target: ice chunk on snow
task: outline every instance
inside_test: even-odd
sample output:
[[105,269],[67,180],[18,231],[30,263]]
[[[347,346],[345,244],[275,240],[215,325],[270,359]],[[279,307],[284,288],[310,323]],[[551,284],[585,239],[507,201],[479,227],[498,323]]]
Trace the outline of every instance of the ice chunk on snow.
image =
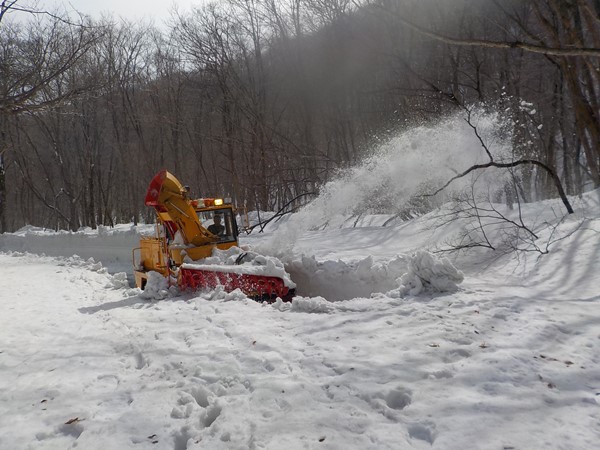
[[333,307],[331,303],[322,297],[302,297],[298,296],[293,298],[291,307],[292,311],[300,312],[315,313],[328,313],[332,311]]
[[244,300],[249,299],[239,288],[234,290],[231,292],[225,292],[223,286],[218,285],[215,289],[206,293],[201,297],[211,300],[235,301]]
[[148,277],[146,285],[144,291],[139,295],[143,298],[152,300],[153,299],[157,300],[166,298],[169,294],[169,289],[168,282],[167,278],[159,273],[154,271],[148,272]]
[[283,300],[282,299],[278,297],[275,302],[271,304],[272,307],[280,311],[287,311],[291,309],[291,304],[287,302],[283,302]]
[[119,272],[110,277],[110,281],[107,287],[111,287],[115,289],[129,288],[129,283],[127,277],[127,273],[125,272]]
[[400,288],[386,293],[391,297],[403,297],[407,295],[417,295],[425,290],[441,292],[451,292],[457,290],[457,285],[461,283],[464,279],[462,272],[458,271],[447,258],[439,259],[435,258],[431,253],[421,250],[412,255],[408,262],[408,272],[400,277]]

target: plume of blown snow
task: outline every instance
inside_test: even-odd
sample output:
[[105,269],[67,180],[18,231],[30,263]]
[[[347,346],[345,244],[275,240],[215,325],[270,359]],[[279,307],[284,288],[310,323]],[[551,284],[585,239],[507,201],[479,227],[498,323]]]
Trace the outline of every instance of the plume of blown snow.
[[[418,126],[403,132],[381,145],[360,165],[340,173],[338,178],[326,184],[318,197],[275,231],[272,239],[261,244],[259,252],[265,254],[273,254],[283,258],[287,255],[292,255],[295,242],[305,231],[326,227],[339,228],[349,216],[370,213],[374,207],[391,213],[402,211],[415,198],[427,193],[432,193],[453,177],[475,164],[490,160],[471,126],[466,122],[464,113],[459,113],[433,125]],[[502,121],[499,115],[480,111],[471,111],[471,122],[497,161],[511,155],[510,136],[501,137]],[[487,189],[500,188],[504,183],[498,173],[490,171],[477,173],[479,184]],[[473,179],[467,177],[454,181],[444,192],[445,196],[455,193],[470,185]],[[445,199],[438,195],[438,204]]]

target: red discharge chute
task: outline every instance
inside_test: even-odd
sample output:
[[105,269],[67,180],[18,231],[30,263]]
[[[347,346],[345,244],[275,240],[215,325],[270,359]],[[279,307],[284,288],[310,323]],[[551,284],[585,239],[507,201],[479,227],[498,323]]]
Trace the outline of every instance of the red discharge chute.
[[145,199],[145,204],[148,206],[160,206],[158,202],[162,186],[166,177],[167,171],[163,170],[152,179],[148,188],[147,193]]

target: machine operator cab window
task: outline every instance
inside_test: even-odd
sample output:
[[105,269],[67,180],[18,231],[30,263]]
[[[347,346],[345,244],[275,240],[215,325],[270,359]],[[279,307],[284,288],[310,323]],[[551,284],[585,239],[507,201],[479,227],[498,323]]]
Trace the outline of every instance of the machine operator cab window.
[[219,243],[235,241],[237,237],[237,228],[235,219],[230,208],[224,208],[208,211],[202,211],[198,212],[198,215],[204,228],[213,234],[219,237]]

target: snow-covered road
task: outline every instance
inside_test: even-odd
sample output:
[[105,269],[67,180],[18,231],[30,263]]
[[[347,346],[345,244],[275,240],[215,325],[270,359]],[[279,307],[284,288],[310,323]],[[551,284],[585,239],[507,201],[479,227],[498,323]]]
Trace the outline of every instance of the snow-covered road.
[[467,279],[458,293],[393,300],[384,294],[332,303],[318,297],[296,299],[293,304],[260,304],[240,296],[220,293],[148,301],[96,264],[76,258],[53,258],[14,253],[0,255],[2,310],[0,321],[0,449],[14,449],[332,449],[474,448],[483,449],[533,448],[592,449],[600,440],[600,312],[595,298],[571,300],[537,292],[529,288]]

